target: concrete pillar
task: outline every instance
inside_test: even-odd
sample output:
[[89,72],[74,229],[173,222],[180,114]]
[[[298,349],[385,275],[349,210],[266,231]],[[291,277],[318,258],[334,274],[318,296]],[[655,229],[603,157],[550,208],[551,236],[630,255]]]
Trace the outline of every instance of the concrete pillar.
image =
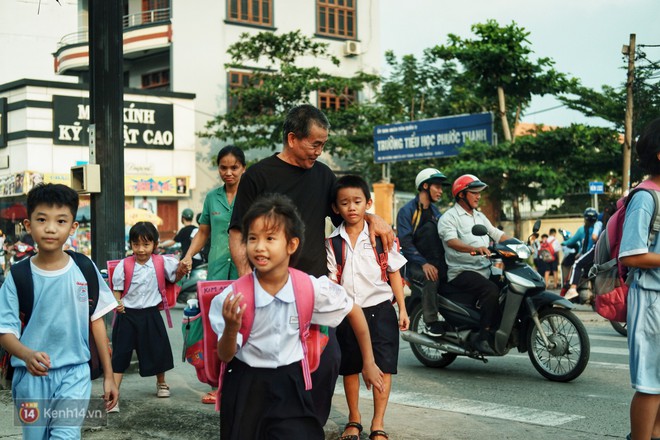
[[394,223],[394,184],[390,183],[374,183],[373,186],[375,201],[374,206],[375,214],[384,219],[388,224],[393,225]]

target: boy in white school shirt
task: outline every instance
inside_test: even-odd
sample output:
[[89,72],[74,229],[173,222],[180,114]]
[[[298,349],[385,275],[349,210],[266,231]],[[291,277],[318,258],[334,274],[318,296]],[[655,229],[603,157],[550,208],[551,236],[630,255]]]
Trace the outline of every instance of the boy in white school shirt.
[[[326,242],[328,271],[330,279],[341,284],[355,303],[363,309],[369,328],[376,364],[384,374],[384,386],[382,391],[373,389],[374,411],[370,429],[370,439],[387,439],[387,434],[384,430],[384,416],[391,388],[391,375],[397,373],[399,330],[408,330],[409,319],[404,302],[403,285],[399,270],[407,261],[396,248],[387,253],[387,271],[390,277],[384,276],[375,250],[371,244],[368,229],[364,217],[372,202],[368,185],[360,176],[346,175],[337,180],[332,194],[333,210],[345,220],[330,236]],[[359,407],[359,373],[362,369],[362,361],[359,348],[350,325],[344,321],[337,328],[337,335],[342,355],[339,373],[342,377],[349,410],[349,419],[341,439],[358,439],[362,428]],[[342,255],[336,257],[332,241],[335,236],[341,236]],[[398,319],[392,303],[393,295],[399,309]]]

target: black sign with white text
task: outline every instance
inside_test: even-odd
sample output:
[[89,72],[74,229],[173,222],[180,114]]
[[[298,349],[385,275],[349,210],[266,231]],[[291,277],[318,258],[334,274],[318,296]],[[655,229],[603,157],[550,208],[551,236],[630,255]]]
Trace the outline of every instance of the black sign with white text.
[[[129,148],[173,149],[173,105],[159,104],[135,101],[124,101],[123,121],[124,147]],[[90,110],[89,99],[85,98],[54,95],[53,100],[53,143],[57,145],[71,145],[84,146],[89,145],[89,138],[88,129],[90,118]]]

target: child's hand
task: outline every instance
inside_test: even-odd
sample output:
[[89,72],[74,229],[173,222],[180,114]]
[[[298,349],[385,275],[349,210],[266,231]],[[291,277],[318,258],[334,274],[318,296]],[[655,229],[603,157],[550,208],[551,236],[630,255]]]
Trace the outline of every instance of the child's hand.
[[410,321],[409,317],[407,313],[407,311],[404,306],[399,312],[399,327],[401,331],[405,331],[409,329]]
[[362,373],[365,384],[368,390],[370,390],[372,385],[381,392],[383,392],[384,381],[383,380],[383,374],[379,367],[373,362],[370,363],[364,363]]
[[243,295],[241,293],[228,295],[223,304],[223,308],[222,312],[225,323],[225,326],[227,330],[238,332],[241,326],[243,313],[244,313],[246,306],[245,304],[241,306],[241,303],[243,299]]
[[44,352],[31,351],[24,360],[27,369],[30,374],[34,376],[48,376],[48,371],[51,366],[49,355]]
[[119,313],[125,313],[125,307],[122,300],[120,298],[118,301],[117,299],[117,304],[116,311]]
[[106,410],[110,410],[117,405],[119,396],[119,391],[113,378],[111,376],[104,378],[103,384],[104,390],[103,399],[106,403]]
[[190,259],[184,258],[180,261],[178,268],[177,269],[177,278],[181,278],[186,275],[189,274],[192,268],[192,262]]

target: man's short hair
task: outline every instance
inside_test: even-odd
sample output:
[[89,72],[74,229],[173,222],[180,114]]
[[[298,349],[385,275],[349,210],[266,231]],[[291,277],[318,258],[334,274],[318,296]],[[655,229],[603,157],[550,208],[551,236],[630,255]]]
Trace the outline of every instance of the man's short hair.
[[290,109],[283,124],[283,145],[287,145],[289,133],[293,133],[298,139],[302,139],[308,137],[310,132],[311,122],[326,130],[329,130],[330,124],[325,114],[317,108],[309,104],[302,104]]
[[550,228],[549,233],[552,234],[556,234],[557,232],[558,231],[554,228]]

